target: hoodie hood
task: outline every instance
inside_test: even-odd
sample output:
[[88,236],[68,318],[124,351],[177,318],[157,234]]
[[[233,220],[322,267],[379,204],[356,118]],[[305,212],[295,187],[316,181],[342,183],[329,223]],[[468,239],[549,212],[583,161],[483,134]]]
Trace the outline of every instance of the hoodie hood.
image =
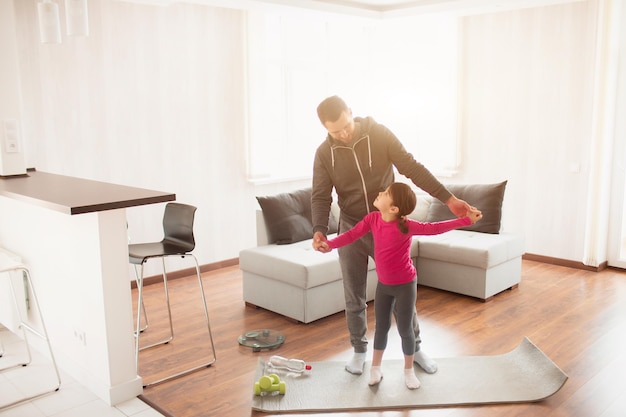
[[340,140],[335,139],[328,133],[326,140],[331,150],[331,163],[333,170],[335,166],[335,151],[339,149],[354,149],[359,144],[364,141],[366,142],[368,157],[368,164],[371,171],[372,165],[371,145],[369,133],[371,127],[374,122],[371,117],[362,118],[360,117],[354,117],[355,127],[355,136],[350,142],[346,143]]

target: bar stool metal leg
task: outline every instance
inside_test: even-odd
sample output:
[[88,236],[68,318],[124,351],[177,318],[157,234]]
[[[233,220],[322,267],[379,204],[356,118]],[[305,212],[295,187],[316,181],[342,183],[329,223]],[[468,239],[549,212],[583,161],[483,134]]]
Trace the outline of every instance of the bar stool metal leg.
[[[149,326],[149,322],[147,314],[143,300],[142,301],[140,305],[143,312],[144,321],[145,325],[143,327],[139,327],[139,331],[142,332],[148,329]],[[137,270],[138,266],[134,264],[135,281],[138,287],[141,278]]]
[[50,341],[41,311],[38,298],[32,281],[29,269],[24,265],[16,261],[10,260],[4,256],[0,262],[0,272],[21,271],[27,283],[26,292],[29,288],[38,313],[41,324],[41,330],[37,330],[28,323],[22,313],[18,303],[18,295],[11,279],[9,279],[14,306],[17,312],[19,318],[27,353],[28,359],[25,363],[21,363],[1,369],[0,371],[16,367],[28,365],[31,361],[31,354],[28,340],[27,331],[40,338],[46,342],[47,346],[53,366],[56,378],[55,384],[52,388],[0,406],[0,411],[13,406],[51,393],[59,390],[61,384],[61,380],[57,364],[52,349]]
[[[194,260],[196,272],[200,289],[202,303],[211,347],[212,359],[199,365],[193,367],[143,385],[145,387],[156,385],[194,372],[212,365],[216,360],[216,353],[211,329],[207,304],[199,265],[196,257],[192,254],[178,255],[182,257],[189,256]],[[136,364],[138,370],[139,368],[139,351],[168,343],[174,339],[174,334],[168,286],[167,285],[167,274],[165,268],[165,257],[163,257],[163,269],[164,287],[170,327],[170,337],[165,340],[145,346],[139,346],[139,325],[135,333],[136,339]],[[142,266],[142,273],[138,283],[138,305],[141,305],[143,298],[143,263]],[[140,323],[141,315],[141,309],[137,308],[137,323]]]
[[[139,347],[139,343],[137,343],[138,349],[142,350],[168,343],[174,339],[174,333],[173,324],[167,279],[167,275],[165,267],[165,261],[162,257],[162,261],[164,289],[168,314],[170,335],[167,338],[149,345]],[[138,267],[141,269],[141,275],[137,278],[138,292],[138,302],[145,314],[146,311],[144,306],[143,293],[143,283],[144,275],[143,277],[144,265],[147,259]],[[139,326],[141,318],[141,313],[138,308],[137,321],[137,328],[135,335],[137,338],[137,331],[141,332],[147,328],[147,318],[144,318],[146,325],[142,330]]]
[[[141,303],[141,308],[143,312],[144,320],[145,325],[142,327],[140,327],[140,331],[142,332],[146,330],[149,326],[149,322],[145,307],[143,303]],[[138,283],[139,279],[139,275],[137,271],[137,265],[134,265],[135,282]],[[130,235],[128,235],[128,242],[130,245],[131,241]],[[127,230],[128,228],[128,222],[127,224]]]

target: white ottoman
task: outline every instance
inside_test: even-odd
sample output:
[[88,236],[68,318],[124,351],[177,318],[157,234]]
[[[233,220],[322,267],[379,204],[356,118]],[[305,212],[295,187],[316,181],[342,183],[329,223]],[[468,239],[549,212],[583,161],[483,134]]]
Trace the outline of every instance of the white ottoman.
[[524,240],[522,236],[504,233],[494,234],[458,230],[454,230],[440,235],[419,237],[419,256],[416,261],[418,272],[418,284],[475,297],[485,301],[497,294],[518,284],[521,279],[521,258],[524,252]]
[[[341,270],[336,250],[326,254],[315,251],[312,247],[312,240],[308,240],[285,245],[271,244],[243,250],[239,253],[239,266],[242,271],[243,289],[243,298],[246,304],[267,309],[303,323],[308,323],[344,310],[345,304]],[[374,299],[377,278],[374,262],[370,260],[368,276],[367,301]]]

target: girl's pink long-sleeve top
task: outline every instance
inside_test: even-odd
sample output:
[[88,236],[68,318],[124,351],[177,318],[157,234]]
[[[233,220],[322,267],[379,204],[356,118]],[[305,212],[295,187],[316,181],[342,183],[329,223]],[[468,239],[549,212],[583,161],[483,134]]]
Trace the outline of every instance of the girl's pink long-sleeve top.
[[338,248],[349,244],[364,236],[367,232],[372,231],[374,242],[374,255],[378,279],[381,283],[389,285],[397,285],[409,282],[415,278],[416,271],[410,256],[410,250],[413,235],[432,235],[441,234],[451,230],[470,225],[472,221],[467,217],[438,222],[426,223],[405,219],[408,230],[406,234],[401,232],[398,226],[398,221],[387,222],[383,220],[380,212],[376,211],[368,214],[350,230],[335,237],[327,242],[331,248]]

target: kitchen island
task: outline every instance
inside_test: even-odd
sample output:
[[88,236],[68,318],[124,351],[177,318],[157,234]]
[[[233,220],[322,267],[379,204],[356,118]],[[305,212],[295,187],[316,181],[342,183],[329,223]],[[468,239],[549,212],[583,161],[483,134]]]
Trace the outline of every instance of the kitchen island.
[[[0,179],[0,245],[21,256],[23,261],[30,267],[54,353],[60,368],[110,405],[115,405],[142,394],[142,382],[135,369],[132,302],[129,274],[126,208],[175,201],[176,194],[30,170],[26,175]],[[15,318],[5,306],[10,306],[8,285],[0,288],[0,323],[16,332]],[[37,347],[37,340],[28,339]]]

